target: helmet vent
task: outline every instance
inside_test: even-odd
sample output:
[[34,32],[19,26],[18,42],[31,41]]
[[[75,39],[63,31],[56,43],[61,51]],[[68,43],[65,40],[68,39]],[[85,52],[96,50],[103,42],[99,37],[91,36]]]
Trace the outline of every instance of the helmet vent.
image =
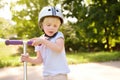
[[58,12],[59,12],[59,10],[55,10]]
[[48,11],[51,11],[51,9],[48,9]]

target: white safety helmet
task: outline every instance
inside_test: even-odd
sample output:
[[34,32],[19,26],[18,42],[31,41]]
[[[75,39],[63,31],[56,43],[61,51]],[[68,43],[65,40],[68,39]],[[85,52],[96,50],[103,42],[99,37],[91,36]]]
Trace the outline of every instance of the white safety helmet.
[[48,6],[46,7],[45,7],[41,10],[39,14],[38,21],[39,27],[41,23],[41,22],[44,17],[50,16],[54,16],[60,18],[61,22],[62,25],[63,21],[63,15],[60,9],[57,8],[52,6]]

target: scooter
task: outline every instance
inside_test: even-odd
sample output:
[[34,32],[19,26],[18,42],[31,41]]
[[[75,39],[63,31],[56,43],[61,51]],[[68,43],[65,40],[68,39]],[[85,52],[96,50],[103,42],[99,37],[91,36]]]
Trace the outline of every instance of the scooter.
[[[32,41],[28,41],[18,40],[6,40],[5,43],[7,45],[23,45],[23,54],[25,54],[26,56],[27,45],[32,46]],[[24,72],[23,76],[24,80],[27,80],[27,62],[24,62],[23,65]]]

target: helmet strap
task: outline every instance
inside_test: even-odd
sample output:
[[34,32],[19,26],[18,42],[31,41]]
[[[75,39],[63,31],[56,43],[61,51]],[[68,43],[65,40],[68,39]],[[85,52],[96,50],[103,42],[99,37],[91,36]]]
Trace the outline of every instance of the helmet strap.
[[56,36],[58,32],[57,32],[52,36],[48,36],[46,33],[45,36],[46,37],[50,38],[49,39],[50,41],[50,39],[55,37]]
[[45,33],[43,29],[42,30],[44,33],[46,38],[47,36],[49,41],[50,39],[55,37],[56,36],[58,32],[57,31],[54,35],[50,36]]

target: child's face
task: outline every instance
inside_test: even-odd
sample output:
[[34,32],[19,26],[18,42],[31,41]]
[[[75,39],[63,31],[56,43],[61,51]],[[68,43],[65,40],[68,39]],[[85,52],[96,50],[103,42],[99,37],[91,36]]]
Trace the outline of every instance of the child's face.
[[61,23],[59,18],[55,17],[47,17],[43,20],[42,27],[42,28],[44,31],[48,36],[52,36],[57,32],[59,28]]

